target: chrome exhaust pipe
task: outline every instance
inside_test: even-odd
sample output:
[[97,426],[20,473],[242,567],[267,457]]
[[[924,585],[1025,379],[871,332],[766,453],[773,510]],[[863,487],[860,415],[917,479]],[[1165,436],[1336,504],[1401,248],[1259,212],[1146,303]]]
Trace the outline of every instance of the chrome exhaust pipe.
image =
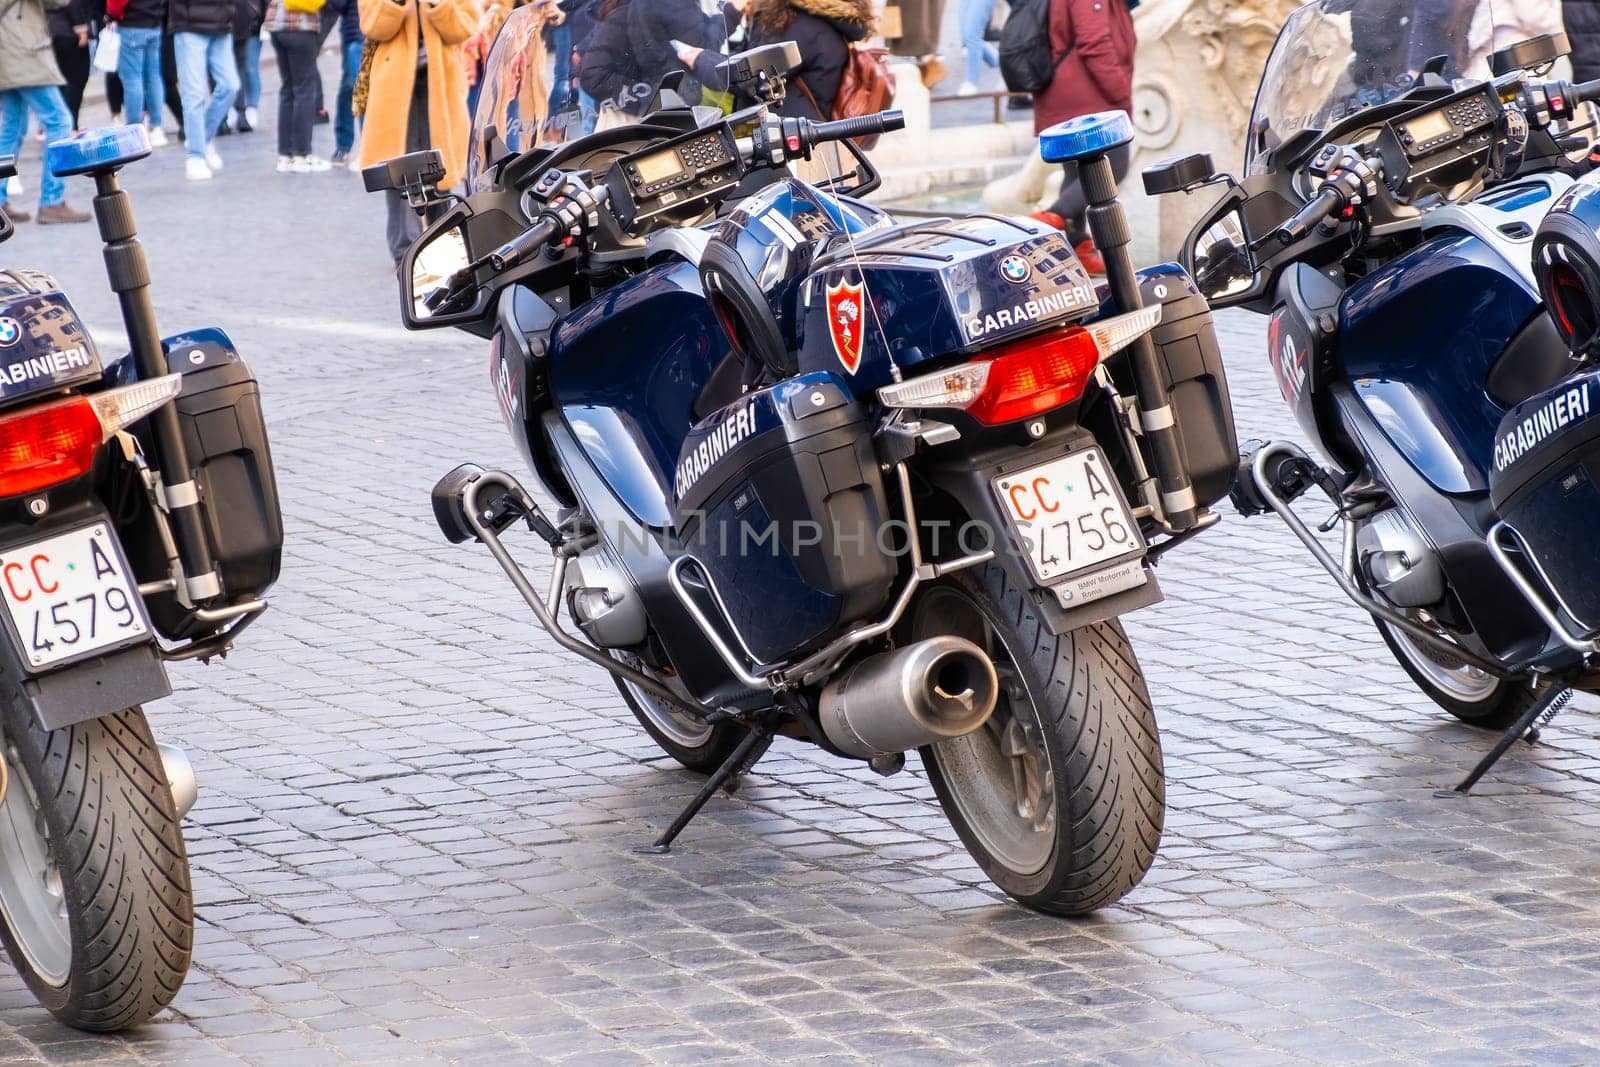
[[165,775],[171,789],[177,816],[180,820],[189,812],[197,798],[198,787],[196,774],[184,750],[173,745],[158,742],[157,746]]
[[944,634],[862,660],[828,682],[821,695],[818,718],[829,741],[841,751],[866,758],[894,753],[973,732],[985,723],[994,709],[999,688],[993,664],[979,647],[964,638]]

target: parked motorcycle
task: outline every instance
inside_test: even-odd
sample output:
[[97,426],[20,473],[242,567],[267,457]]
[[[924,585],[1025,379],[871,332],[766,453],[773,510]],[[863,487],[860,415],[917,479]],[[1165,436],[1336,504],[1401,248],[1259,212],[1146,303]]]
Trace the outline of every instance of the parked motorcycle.
[[[1177,265],[1133,271],[1127,224],[1105,154],[1132,138],[1125,114],[1090,117],[1044,136],[1045,158],[1080,161],[1112,296],[1099,295],[1062,234],[1029,220],[997,217],[900,221],[863,201],[880,176],[850,139],[900,129],[899,112],[821,123],[786,110],[783,83],[800,61],[792,43],[694,63],[701,90],[728,90],[751,105],[731,113],[684,103],[687,80],[670,74],[634,114],[591,132],[584,114],[531,118],[525,73],[538,70],[536,11],[523,7],[507,22],[490,57],[474,125],[466,199],[438,194],[439,156],[421,152],[366,171],[369,190],[399,190],[437,217],[402,262],[402,318],[414,329],[454,326],[490,340],[490,373],[508,428],[558,510],[548,516],[513,475],[464,464],[433,490],[434,512],[447,539],[484,543],[556,642],[613,673],[624,701],[659,747],[708,780],[652,847],[663,851],[720,787],[733,784],[781,733],[892,775],[917,748],[940,803],[975,860],[1004,892],[1042,910],[1075,914],[1113,903],[1140,881],[1156,852],[1164,815],[1163,760],[1145,679],[1118,617],[1161,599],[1152,565],[1168,549],[1216,521],[1206,507],[1227,492],[1236,448],[1216,339],[1203,297]],[[520,520],[545,542],[555,561],[548,589],[536,589],[501,539]],[[850,170],[808,185],[788,168],[839,150]]]
[[[1568,49],[1562,34],[1519,42],[1479,59],[1494,13],[1488,0],[1457,0],[1432,29],[1421,70],[1411,65],[1419,50],[1351,19],[1342,0],[1318,0],[1291,15],[1267,61],[1249,130],[1243,179],[1215,175],[1204,156],[1172,162],[1149,186],[1161,194],[1223,182],[1227,191],[1190,234],[1183,255],[1213,307],[1241,306],[1268,314],[1267,348],[1280,388],[1319,457],[1283,441],[1252,447],[1243,456],[1235,497],[1241,512],[1278,514],[1350,598],[1373,615],[1383,640],[1420,690],[1464,722],[1507,732],[1456,791],[1465,793],[1514,740],[1556,713],[1572,690],[1600,691],[1600,595],[1594,582],[1597,461],[1591,408],[1600,395],[1595,358],[1600,352],[1600,184],[1588,172],[1600,81],[1571,86],[1545,74]],[[1321,530],[1342,529],[1342,550],[1332,554],[1289,504],[1316,487],[1335,508]],[[1397,4],[1387,27],[1400,26],[1410,5]]]
[[[282,530],[256,383],[223,331],[209,327],[162,340],[156,330],[147,266],[118,170],[150,152],[144,129],[136,126],[90,131],[45,148],[55,174],[94,176],[95,206],[110,282],[119,299],[132,353],[106,359],[54,278],[21,267],[0,271],[0,689],[0,939],[30,990],[59,1020],[102,1032],[140,1024],[173,1000],[188,971],[193,937],[193,902],[180,821],[196,798],[196,776],[181,749],[155,742],[141,705],[171,694],[163,662],[226,654],[238,633],[266,607],[259,597],[278,575]],[[0,214],[0,241],[14,233],[10,221]],[[16,172],[12,159],[3,159],[0,180]]]

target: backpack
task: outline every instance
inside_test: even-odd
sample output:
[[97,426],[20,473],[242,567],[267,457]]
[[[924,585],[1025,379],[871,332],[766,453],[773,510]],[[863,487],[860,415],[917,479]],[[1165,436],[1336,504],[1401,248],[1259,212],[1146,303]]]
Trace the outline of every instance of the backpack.
[[1049,0],[1015,0],[1001,30],[998,49],[1000,71],[1007,89],[1015,93],[1035,93],[1046,89],[1053,79],[1057,63],[1051,48],[1049,36]]
[[[887,50],[850,46],[849,58],[843,70],[831,117],[836,120],[875,114],[889,107],[894,99],[896,84],[886,60]],[[870,150],[878,142],[878,135],[856,138],[856,143],[864,150]]]

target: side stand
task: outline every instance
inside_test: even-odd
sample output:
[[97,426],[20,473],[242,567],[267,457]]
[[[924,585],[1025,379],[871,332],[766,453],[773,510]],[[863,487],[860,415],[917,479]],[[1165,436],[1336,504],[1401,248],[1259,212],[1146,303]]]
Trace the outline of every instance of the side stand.
[[1570,689],[1552,683],[1512,726],[1508,728],[1490,751],[1461,782],[1451,789],[1436,791],[1434,795],[1441,798],[1465,796],[1498,761],[1518,739],[1527,735],[1530,744],[1538,738],[1535,722],[1544,716],[1547,723],[1570,699]]
[[670,853],[672,843],[720,789],[727,785],[729,794],[737,790],[739,777],[748,771],[765,753],[774,735],[773,725],[767,716],[763,716],[722,764],[706,781],[702,788],[671,824],[652,844],[634,850],[642,853],[661,854]]

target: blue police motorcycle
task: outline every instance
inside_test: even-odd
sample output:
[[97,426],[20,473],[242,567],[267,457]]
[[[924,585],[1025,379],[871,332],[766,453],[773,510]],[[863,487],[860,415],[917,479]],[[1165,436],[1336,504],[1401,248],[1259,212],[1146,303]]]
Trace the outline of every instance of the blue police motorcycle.
[[[1596,518],[1600,513],[1596,354],[1600,354],[1600,187],[1589,171],[1600,82],[1570,85],[1547,76],[1568,46],[1560,34],[1495,47],[1492,4],[1455,0],[1443,18],[1407,24],[1408,5],[1318,0],[1291,15],[1267,62],[1250,125],[1243,178],[1216,177],[1204,156],[1173,162],[1153,191],[1168,193],[1224,182],[1227,191],[1190,234],[1184,255],[1214,307],[1239,305],[1267,314],[1268,353],[1283,395],[1319,456],[1284,441],[1247,448],[1234,497],[1242,512],[1278,514],[1352,599],[1373,616],[1383,640],[1423,693],[1467,723],[1505,731],[1499,743],[1455,789],[1464,794],[1512,743],[1558,711],[1572,690],[1600,691],[1600,596],[1594,578]],[[1311,488],[1325,494],[1335,509],[1321,529],[1343,531],[1336,555],[1289,506]]]
[[[56,174],[91,176],[109,283],[118,296],[130,349],[121,355],[102,351],[53,277],[18,266],[0,270],[0,940],[30,990],[58,1019],[85,1030],[108,1031],[139,1025],[170,1003],[188,975],[193,939],[193,901],[181,820],[196,798],[196,777],[182,750],[154,741],[143,706],[171,694],[165,663],[222,655],[267,605],[259,598],[277,577],[283,534],[256,381],[224,333],[209,327],[163,339],[157,330],[148,267],[119,171],[151,150],[141,126],[88,131],[45,148]],[[11,221],[0,214],[0,241],[12,236]],[[15,172],[12,159],[3,159],[0,180]]]
[[[599,103],[600,117],[543,106],[537,13],[524,7],[500,31],[477,107],[465,199],[439,194],[439,156],[421,152],[367,170],[368,188],[402,193],[435,218],[401,263],[403,318],[411,328],[458,327],[488,339],[490,374],[508,429],[556,508],[551,515],[511,474],[463,464],[435,487],[434,511],[449,540],[483,542],[558,644],[612,672],[625,702],[661,748],[708,781],[651,847],[662,851],[721,786],[734,784],[779,734],[894,774],[915,748],[956,831],[984,871],[1012,897],[1049,912],[1080,913],[1114,902],[1139,882],[1154,857],[1164,817],[1164,778],[1156,725],[1143,675],[1117,617],[1161,598],[1151,567],[1164,551],[1216,520],[1206,506],[1227,492],[1236,450],[1216,340],[1204,299],[1176,264],[1135,273],[1106,152],[1132,136],[1126,115],[1101,116],[1045,137],[1046,156],[1081,160],[1111,291],[1100,295],[1060,232],[1000,216],[901,221],[861,200],[879,176],[850,139],[899,129],[898,112],[823,123],[791,112],[783,84],[800,59],[793,43],[724,56],[708,46],[656,86]],[[501,538],[524,521],[553,554],[549,586],[536,589]],[[751,105],[733,112],[688,104],[716,91]],[[793,174],[838,152],[815,185]]]

